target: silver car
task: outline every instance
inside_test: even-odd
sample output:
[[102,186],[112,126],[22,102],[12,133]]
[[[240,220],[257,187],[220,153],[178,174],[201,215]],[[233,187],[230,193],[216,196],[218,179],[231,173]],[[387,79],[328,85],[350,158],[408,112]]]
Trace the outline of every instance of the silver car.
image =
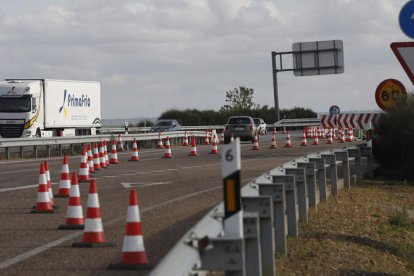
[[234,116],[229,118],[225,126],[224,133],[224,142],[227,143],[230,141],[232,134],[234,138],[238,137],[243,141],[251,141],[253,142],[256,132],[256,126],[252,117],[248,116]]

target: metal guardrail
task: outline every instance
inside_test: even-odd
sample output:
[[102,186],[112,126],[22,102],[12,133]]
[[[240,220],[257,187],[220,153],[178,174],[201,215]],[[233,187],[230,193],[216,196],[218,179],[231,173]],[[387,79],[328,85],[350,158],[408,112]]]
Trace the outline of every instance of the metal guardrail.
[[[201,131],[204,130],[211,130],[215,129],[216,130],[220,130],[224,129],[224,125],[210,125],[206,126],[181,126],[182,131],[186,130],[188,131],[197,130]],[[104,127],[102,128],[101,129],[101,133],[123,133],[125,132],[125,128],[119,127]],[[135,133],[150,132],[151,128],[152,127],[128,127],[128,132],[131,133]]]
[[320,126],[320,118],[304,118],[302,119],[283,119],[279,121],[274,124],[275,127],[299,127],[316,126]]
[[[6,155],[6,159],[9,159],[11,149],[15,148],[19,149],[21,158],[22,157],[24,148],[31,147],[33,148],[33,157],[37,159],[37,153],[38,147],[46,147],[50,158],[50,152],[52,147],[57,147],[61,156],[62,154],[63,146],[67,145],[71,146],[99,142],[103,140],[110,140],[119,138],[117,134],[105,134],[107,135],[83,136],[50,137],[36,138],[14,138],[0,139],[0,149],[4,149]],[[159,139],[159,133],[142,133],[140,134],[122,134],[121,136],[122,142],[130,142],[134,140],[134,138],[138,141],[154,141]],[[183,131],[176,131],[172,132],[165,132],[161,133],[161,138],[166,138],[167,136],[171,139],[181,139],[185,135]],[[205,131],[187,131],[187,136],[205,137]]]
[[[362,157],[367,157],[367,176],[372,178],[372,148],[361,146],[321,152],[306,155],[287,162],[250,182],[242,189],[242,203],[244,215],[244,239],[225,238],[223,224],[223,203],[219,204],[186,233],[154,269],[150,275],[154,276],[167,275],[208,275],[208,272],[227,272],[231,271],[231,275],[276,275],[275,266],[275,258],[276,254],[286,255],[288,250],[286,240],[287,236],[298,237],[298,221],[307,223],[309,207],[317,209],[319,202],[325,202],[331,194],[335,195],[343,188],[350,188],[351,183],[350,162],[354,162],[355,172],[355,181],[360,182],[363,177],[361,162]],[[343,169],[342,179],[338,179],[338,168]]]

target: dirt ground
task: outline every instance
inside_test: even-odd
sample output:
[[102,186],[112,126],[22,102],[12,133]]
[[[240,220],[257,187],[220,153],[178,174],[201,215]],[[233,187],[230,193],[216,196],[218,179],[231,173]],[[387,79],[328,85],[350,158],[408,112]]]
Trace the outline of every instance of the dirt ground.
[[319,204],[317,213],[311,211],[308,225],[300,225],[300,234],[298,238],[288,238],[288,256],[277,258],[277,275],[414,275],[414,183],[400,182],[365,181],[360,184],[352,186],[351,190],[342,190],[337,197],[331,196],[326,204]]

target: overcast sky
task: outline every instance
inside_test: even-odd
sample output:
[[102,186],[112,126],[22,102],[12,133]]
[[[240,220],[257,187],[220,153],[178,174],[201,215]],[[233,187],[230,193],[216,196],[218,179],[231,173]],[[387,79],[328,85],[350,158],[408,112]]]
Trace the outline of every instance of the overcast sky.
[[152,0],[140,1],[118,0],[75,0],[71,1],[25,0],[3,0],[0,9],[0,78],[45,78],[101,81],[102,94],[102,115],[104,119],[115,118],[156,117],[166,110],[193,108],[201,110],[211,109],[218,110],[224,104],[225,92],[239,86],[254,88],[254,101],[261,105],[274,106],[274,99],[271,66],[271,51],[291,51],[292,43],[336,39],[344,40],[345,73],[337,75],[294,77],[292,72],[278,73],[280,108],[303,107],[326,113],[331,105],[336,104],[342,110],[378,110],[374,96],[377,85],[384,79],[393,78],[400,80],[411,92],[413,86],[389,47],[391,42],[410,41],[400,30],[398,22],[399,11],[408,0],[186,0]]

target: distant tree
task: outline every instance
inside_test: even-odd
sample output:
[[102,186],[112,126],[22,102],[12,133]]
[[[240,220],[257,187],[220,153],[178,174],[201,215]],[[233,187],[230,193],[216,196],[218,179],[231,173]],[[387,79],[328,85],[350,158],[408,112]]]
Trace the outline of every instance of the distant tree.
[[141,121],[135,126],[140,127],[150,127],[154,125],[154,123],[152,121],[148,120],[143,120],[145,121]]
[[220,112],[231,114],[245,114],[259,108],[259,106],[253,102],[253,95],[254,91],[252,88],[248,88],[241,86],[239,88],[235,88],[226,92],[225,105],[220,108]]
[[305,118],[317,118],[317,113],[316,113],[312,110],[308,108],[296,107],[292,108],[294,109],[281,109],[280,111],[280,115],[281,119],[286,119]]

